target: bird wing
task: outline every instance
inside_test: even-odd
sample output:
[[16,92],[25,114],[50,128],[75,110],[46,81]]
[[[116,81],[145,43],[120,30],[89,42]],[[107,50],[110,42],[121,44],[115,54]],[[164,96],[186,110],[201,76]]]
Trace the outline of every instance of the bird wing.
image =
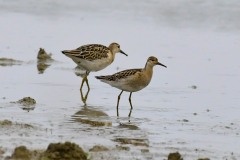
[[95,78],[100,79],[104,79],[108,81],[115,81],[119,80],[124,79],[137,73],[142,71],[142,69],[128,69],[130,70],[126,70],[118,72],[112,75],[104,76],[98,76]]
[[85,45],[80,47],[73,51],[75,51],[74,57],[75,56],[79,58],[91,61],[98,59],[107,58],[108,56],[107,52],[108,53],[110,51],[108,47],[98,44],[92,44],[88,45]]
[[97,59],[107,58],[108,56],[108,52],[111,50],[107,47],[99,44],[88,44],[90,45],[85,45],[73,50],[67,50],[63,51],[63,53],[69,56],[72,56],[77,58],[84,59],[89,61],[93,61]]

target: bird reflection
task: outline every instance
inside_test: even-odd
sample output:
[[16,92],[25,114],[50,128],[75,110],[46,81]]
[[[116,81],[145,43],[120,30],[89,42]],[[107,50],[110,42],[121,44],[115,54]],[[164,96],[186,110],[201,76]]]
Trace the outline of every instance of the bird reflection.
[[21,109],[26,111],[29,112],[35,109],[35,105],[33,106],[25,106],[21,107]]
[[46,69],[51,66],[51,62],[46,60],[38,60],[37,65],[37,69],[39,74],[43,74]]
[[[87,102],[88,95],[90,91],[90,87],[89,86],[87,77],[88,75],[87,71],[80,67],[80,66],[76,66],[78,67],[75,67],[75,75],[83,78],[82,81],[80,88],[80,93],[82,102],[86,105],[86,100]],[[83,94],[83,85],[85,81],[87,85],[87,90],[86,94]]]
[[84,105],[81,110],[75,113],[72,117],[72,118],[74,122],[78,122],[91,125],[92,126],[112,126],[112,123],[108,115],[104,112],[100,110],[95,109],[95,108],[90,106]]

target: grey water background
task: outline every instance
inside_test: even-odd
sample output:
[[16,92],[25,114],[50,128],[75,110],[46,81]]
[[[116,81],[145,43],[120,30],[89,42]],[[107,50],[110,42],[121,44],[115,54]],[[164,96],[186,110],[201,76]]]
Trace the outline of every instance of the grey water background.
[[[16,122],[29,123],[36,126],[37,130],[1,129],[0,140],[1,145],[11,150],[16,146],[23,144],[35,148],[45,148],[49,143],[68,140],[73,141],[88,149],[96,144],[103,144],[110,147],[115,146],[117,142],[112,140],[121,137],[143,139],[146,146],[132,146],[128,153],[119,152],[115,154],[123,159],[156,159],[165,157],[170,152],[178,151],[183,154],[184,159],[196,159],[202,157],[208,157],[212,159],[240,159],[239,123],[240,87],[239,88],[240,74],[239,54],[240,48],[240,2],[236,0],[177,0],[109,1],[76,1],[51,0],[37,1],[12,1],[0,0],[0,57],[6,57],[24,61],[23,65],[0,68],[1,89],[0,94],[0,120],[9,119]],[[75,76],[74,71],[75,64],[68,58],[61,54],[61,50],[77,48],[81,45],[91,43],[99,43],[107,45],[114,41],[119,43],[121,47],[129,56],[117,55],[113,64],[104,70],[90,74],[89,81],[91,88],[87,102],[87,107],[92,110],[101,111],[109,116],[104,120],[112,123],[112,127],[94,127],[74,121],[74,115],[85,108],[81,100],[79,89],[82,78]],[[119,128],[119,122],[128,124],[127,116],[129,111],[128,94],[123,93],[120,104],[120,119],[117,119],[115,110],[117,98],[120,91],[96,80],[93,76],[113,73],[123,69],[144,67],[147,58],[152,55],[157,56],[161,63],[166,64],[168,68],[155,67],[152,81],[148,87],[132,95],[133,110],[130,124],[136,126],[137,130]],[[38,74],[36,63],[37,52],[40,47],[45,48],[47,52],[51,52],[56,61],[42,74]],[[18,106],[8,103],[17,100],[25,96],[30,96],[37,100],[36,108],[29,112],[24,111]],[[140,151],[147,148],[150,152],[144,153]],[[194,90],[192,86],[198,86]]]

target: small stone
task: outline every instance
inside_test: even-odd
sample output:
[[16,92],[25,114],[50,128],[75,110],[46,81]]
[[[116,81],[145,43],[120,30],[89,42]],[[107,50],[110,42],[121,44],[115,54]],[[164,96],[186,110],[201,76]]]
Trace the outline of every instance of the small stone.
[[168,158],[168,160],[183,160],[183,158],[182,158],[180,153],[176,152],[174,153],[169,153]]
[[196,85],[192,85],[191,88],[193,89],[197,89],[197,86]]

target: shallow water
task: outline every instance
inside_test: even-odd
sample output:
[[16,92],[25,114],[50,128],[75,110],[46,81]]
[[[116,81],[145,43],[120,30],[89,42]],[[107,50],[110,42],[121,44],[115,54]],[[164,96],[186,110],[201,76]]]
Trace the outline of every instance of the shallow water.
[[[240,121],[238,112],[240,101],[240,90],[239,86],[240,76],[239,53],[240,49],[239,22],[240,3],[236,1],[194,1],[182,0],[178,2],[172,1],[130,1],[100,3],[96,1],[91,2],[85,1],[68,3],[64,1],[52,1],[46,0],[42,2],[28,1],[7,1],[1,0],[0,11],[1,26],[0,49],[0,57],[12,58],[23,61],[22,65],[0,66],[1,81],[0,86],[0,120],[7,119],[17,123],[30,124],[34,128],[24,128],[17,126],[0,128],[0,145],[7,150],[6,155],[10,154],[14,147],[24,145],[34,149],[45,149],[50,142],[73,141],[87,150],[98,143],[111,148],[118,146],[129,147],[129,150],[114,150],[104,155],[117,159],[166,159],[169,152],[180,152],[184,158],[189,160],[206,157],[213,159],[239,159],[240,141]],[[61,54],[61,50],[72,49],[84,44],[93,43],[99,43],[107,45],[113,41],[118,42],[122,49],[128,56],[117,55],[113,64],[104,70],[89,75],[89,82],[91,87],[86,106],[81,100],[80,85],[82,79],[74,74],[75,65],[70,59]],[[120,118],[116,118],[116,107],[117,97],[120,91],[96,80],[93,76],[108,74],[129,68],[143,67],[147,58],[152,55],[158,57],[161,63],[165,64],[169,68],[155,67],[152,81],[148,87],[132,95],[133,109],[131,119],[127,117],[130,107],[128,101],[129,93],[123,93],[120,103]],[[40,47],[53,54],[54,61],[41,73],[37,68],[37,53]],[[29,111],[23,110],[21,105],[11,103],[27,96],[31,96],[37,103],[34,109]],[[101,121],[103,125],[96,127],[92,123]],[[85,87],[83,95],[87,92]]]

